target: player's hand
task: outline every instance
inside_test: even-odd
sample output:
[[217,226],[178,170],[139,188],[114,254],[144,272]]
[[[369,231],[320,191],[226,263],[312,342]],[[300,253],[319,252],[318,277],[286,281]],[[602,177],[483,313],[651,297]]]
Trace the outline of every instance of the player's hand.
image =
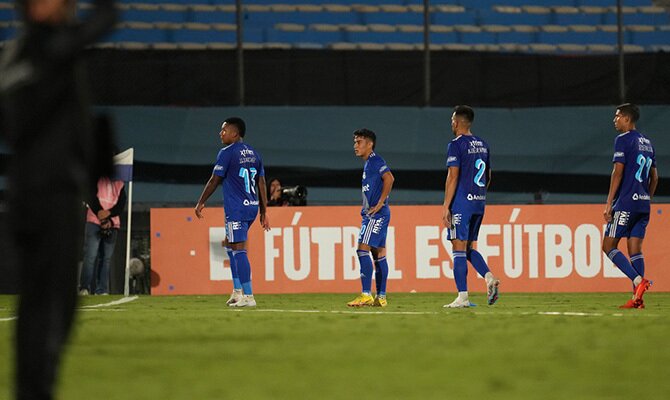
[[383,203],[379,203],[375,205],[375,206],[368,209],[367,216],[372,216],[378,212],[382,208],[384,204]]
[[202,212],[201,212],[204,208],[204,204],[200,203],[198,203],[195,208],[194,210],[197,217],[197,218],[202,219],[203,217]]
[[443,218],[443,222],[446,227],[450,229],[452,228],[452,222],[451,213],[449,209],[447,208],[444,209]]
[[110,217],[111,213],[109,210],[105,210],[103,209],[97,212],[97,218],[101,221]]
[[265,231],[269,231],[270,230],[270,226],[268,218],[266,214],[261,214],[260,217],[260,221],[261,225]]
[[610,204],[607,204],[604,211],[603,215],[606,222],[608,222],[608,223],[612,221],[612,208]]

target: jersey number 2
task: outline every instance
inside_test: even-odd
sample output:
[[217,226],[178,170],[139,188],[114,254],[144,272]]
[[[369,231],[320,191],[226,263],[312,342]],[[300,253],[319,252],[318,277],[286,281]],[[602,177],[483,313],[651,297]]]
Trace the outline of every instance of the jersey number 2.
[[[647,158],[640,153],[637,158],[637,163],[639,167],[635,175],[636,181],[641,182],[649,176],[649,174],[652,162],[652,157]],[[646,173],[643,179],[642,175],[646,168]]]
[[478,170],[473,180],[476,185],[480,187],[485,187],[485,183],[481,182],[486,169],[486,164],[483,160],[479,159],[478,158],[475,162],[475,168]]
[[257,172],[256,168],[252,168],[246,169],[248,168],[240,168],[239,172],[239,176],[244,179],[245,189],[247,193],[255,193],[255,179]]

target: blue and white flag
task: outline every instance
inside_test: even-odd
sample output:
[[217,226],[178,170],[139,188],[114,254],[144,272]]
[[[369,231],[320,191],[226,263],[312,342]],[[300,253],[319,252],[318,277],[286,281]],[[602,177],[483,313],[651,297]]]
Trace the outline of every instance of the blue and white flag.
[[115,169],[114,178],[115,180],[132,181],[133,175],[133,165],[134,149],[130,148],[118,154],[113,157],[113,160]]

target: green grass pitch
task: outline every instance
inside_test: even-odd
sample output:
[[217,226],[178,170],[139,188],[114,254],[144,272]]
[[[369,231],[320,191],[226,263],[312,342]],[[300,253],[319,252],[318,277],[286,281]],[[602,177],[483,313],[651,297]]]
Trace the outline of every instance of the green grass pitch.
[[[348,309],[344,304],[356,294],[257,295],[258,308],[235,310],[225,307],[226,296],[141,297],[129,303],[93,308],[84,307],[120,300],[118,296],[82,298],[73,335],[64,357],[58,387],[58,399],[196,399],[474,399],[663,399],[670,393],[670,293],[653,293],[653,288],[646,296],[646,310],[620,310],[616,307],[627,299],[628,294],[502,294],[498,304],[486,307],[484,294],[471,294],[471,300],[480,306],[469,309],[447,310],[441,307],[453,299],[454,294],[390,294],[388,308]],[[14,324],[15,296],[0,296],[0,399],[12,398],[12,339]]]

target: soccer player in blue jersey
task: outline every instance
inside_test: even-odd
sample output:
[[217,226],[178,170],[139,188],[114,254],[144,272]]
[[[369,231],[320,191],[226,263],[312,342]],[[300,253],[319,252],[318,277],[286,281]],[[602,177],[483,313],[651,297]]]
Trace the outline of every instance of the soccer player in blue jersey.
[[256,307],[251,284],[251,269],[247,254],[247,232],[260,210],[260,222],[265,231],[270,229],[266,212],[267,196],[264,170],[261,156],[250,146],[243,142],[247,126],[241,118],[231,117],[224,121],[219,134],[224,147],[219,151],[213,172],[205,187],[195,208],[195,213],[198,218],[203,218],[202,211],[208,198],[213,194],[219,184],[223,184],[223,199],[226,222],[227,249],[231,262],[231,268],[234,284],[234,290],[227,304],[233,307]]
[[[655,192],[658,182],[654,148],[650,140],[635,129],[640,115],[639,108],[635,105],[627,103],[617,106],[614,119],[614,127],[620,133],[616,138],[614,144],[613,168],[604,215],[607,225],[602,248],[610,259],[633,283],[633,297],[619,308],[644,308],[643,295],[652,283],[644,277],[645,267],[642,252],[642,246],[650,214],[650,202]],[[617,249],[621,237],[627,237],[627,248],[630,261]]]
[[462,308],[471,306],[468,296],[467,285],[467,261],[469,261],[478,273],[485,278],[489,305],[493,305],[498,298],[498,287],[500,282],[490,271],[481,254],[471,246],[476,242],[485,210],[486,194],[491,178],[491,165],[489,157],[489,146],[484,140],[471,134],[471,127],[474,120],[474,111],[470,106],[460,105],[455,107],[452,116],[452,131],[456,137],[449,143],[447,150],[447,163],[448,173],[445,185],[445,196],[443,206],[443,221],[447,229],[447,239],[452,242],[453,252],[454,275],[458,292],[457,298],[451,303],[443,306],[449,308]]
[[[393,186],[394,178],[384,159],[375,153],[376,135],[373,131],[364,128],[355,131],[353,135],[355,155],[365,160],[362,178],[362,192],[363,204],[361,212],[362,222],[357,253],[360,265],[360,274],[362,286],[362,293],[347,305],[351,307],[372,306],[387,307],[386,286],[389,271],[386,259],[386,241],[387,231],[390,219],[390,209],[388,203],[388,197]],[[371,289],[373,266],[373,260],[374,264],[376,289],[376,296],[372,298]]]

